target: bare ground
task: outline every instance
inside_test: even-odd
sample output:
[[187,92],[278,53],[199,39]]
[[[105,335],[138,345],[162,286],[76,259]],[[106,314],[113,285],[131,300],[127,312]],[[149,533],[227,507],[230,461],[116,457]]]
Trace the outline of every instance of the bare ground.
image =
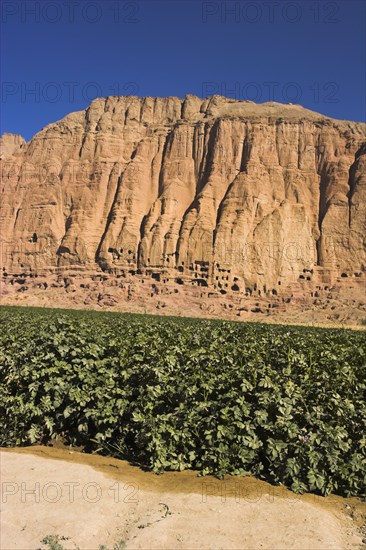
[[20,449],[2,449],[0,454],[1,466],[1,550],[17,549],[28,550],[50,547],[41,542],[46,536],[59,535],[63,547],[69,549],[99,549],[102,544],[109,549],[216,549],[240,550],[289,549],[342,549],[346,550],[366,548],[362,541],[366,515],[366,505],[357,499],[345,499],[334,496],[324,498],[311,495],[296,495],[282,487],[275,487],[252,478],[227,478],[221,481],[211,477],[199,478],[195,472],[166,473],[160,476],[145,472],[123,461],[54,447],[31,447]]

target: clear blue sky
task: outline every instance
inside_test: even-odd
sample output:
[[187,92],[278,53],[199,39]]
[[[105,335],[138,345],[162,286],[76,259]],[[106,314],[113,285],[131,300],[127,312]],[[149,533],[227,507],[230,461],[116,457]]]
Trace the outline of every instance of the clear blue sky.
[[70,112],[84,109],[94,97],[113,95],[165,96],[174,95],[181,97],[188,93],[204,97],[214,93],[261,102],[270,100],[298,103],[331,117],[365,121],[366,73],[366,3],[361,0],[329,1],[324,0],[294,1],[269,0],[231,1],[170,0],[119,1],[115,0],[28,0],[10,1],[2,0],[2,63],[1,131],[16,132],[29,139],[45,125],[61,118]]

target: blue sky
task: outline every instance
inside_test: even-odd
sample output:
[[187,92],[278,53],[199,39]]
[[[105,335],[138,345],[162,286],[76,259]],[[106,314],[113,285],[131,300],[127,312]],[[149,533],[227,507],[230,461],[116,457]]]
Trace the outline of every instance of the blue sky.
[[61,118],[70,112],[84,109],[94,97],[113,95],[163,96],[193,94],[203,97],[214,93],[262,102],[271,100],[298,103],[331,117],[361,121],[365,120],[366,98],[366,3],[361,0],[330,1],[316,0],[303,1],[259,0],[244,1],[154,0],[135,1],[101,0],[28,0],[10,1],[2,0],[2,64],[1,131],[20,133],[28,140],[45,125]]

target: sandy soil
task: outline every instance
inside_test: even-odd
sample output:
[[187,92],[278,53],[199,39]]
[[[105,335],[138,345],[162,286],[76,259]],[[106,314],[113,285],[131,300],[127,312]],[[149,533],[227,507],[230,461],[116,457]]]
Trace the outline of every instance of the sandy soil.
[[1,550],[17,549],[28,550],[50,547],[40,542],[47,536],[55,534],[66,538],[59,542],[67,549],[99,549],[101,544],[110,549],[231,549],[305,549],[364,549],[362,530],[366,516],[366,505],[355,499],[343,499],[335,496],[323,498],[312,495],[297,496],[281,487],[274,487],[251,478],[227,478],[221,481],[211,477],[199,478],[194,472],[166,473],[160,476],[145,472],[122,461],[68,450],[46,447],[33,447],[24,449],[3,449],[0,454],[1,466]]

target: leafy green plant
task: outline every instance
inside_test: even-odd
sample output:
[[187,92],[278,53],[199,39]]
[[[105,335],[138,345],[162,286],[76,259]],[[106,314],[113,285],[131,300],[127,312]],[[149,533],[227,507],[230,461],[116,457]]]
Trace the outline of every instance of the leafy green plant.
[[[124,540],[120,540],[113,545],[113,550],[125,550],[126,546],[126,541]],[[107,546],[103,545],[100,545],[98,549],[99,550],[109,550]]]
[[320,494],[365,495],[366,441],[364,430],[366,423],[365,332],[359,331],[281,326],[104,313],[10,308],[0,308],[0,416],[2,424],[0,445],[11,446],[41,443],[60,438],[66,443],[137,462],[159,473],[168,470],[197,469],[201,475],[249,474],[274,483],[286,485],[296,492],[313,491]]
[[47,550],[65,550],[60,541],[64,541],[69,539],[69,537],[62,536],[58,535],[48,535],[42,539],[41,543],[45,545]]

